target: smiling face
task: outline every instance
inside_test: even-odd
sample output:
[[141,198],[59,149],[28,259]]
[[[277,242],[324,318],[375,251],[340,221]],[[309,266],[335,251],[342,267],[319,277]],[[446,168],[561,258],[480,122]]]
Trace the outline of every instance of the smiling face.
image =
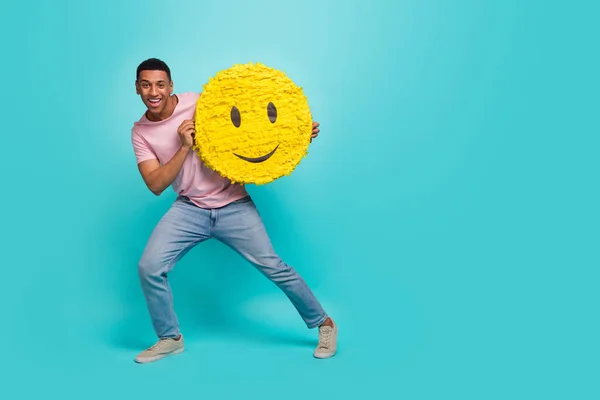
[[234,182],[245,183],[266,184],[282,176],[290,174],[306,153],[309,145],[312,131],[312,120],[307,100],[300,87],[296,86],[283,72],[272,69],[260,64],[235,65],[231,68],[220,72],[206,84],[197,105],[195,118],[196,132],[196,151],[208,167]]
[[171,105],[171,96],[173,89],[173,83],[165,71],[157,70],[142,70],[136,82],[136,92],[141,98],[148,109],[148,114],[149,118],[156,121],[164,119],[169,116]]

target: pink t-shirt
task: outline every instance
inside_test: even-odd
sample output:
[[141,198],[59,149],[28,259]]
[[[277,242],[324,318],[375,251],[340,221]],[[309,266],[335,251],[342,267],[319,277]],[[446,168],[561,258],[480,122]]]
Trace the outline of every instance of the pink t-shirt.
[[[148,120],[145,114],[135,123],[132,129],[132,143],[138,164],[149,159],[157,159],[162,166],[169,161],[177,152],[182,145],[176,130],[184,120],[193,120],[197,101],[200,95],[194,92],[177,94],[178,102],[172,115],[165,120],[156,122]],[[190,151],[179,173],[171,186],[177,194],[189,197],[192,202],[203,208],[217,208],[248,195],[242,184],[232,184],[230,180],[224,178],[214,171],[206,167],[194,151]]]

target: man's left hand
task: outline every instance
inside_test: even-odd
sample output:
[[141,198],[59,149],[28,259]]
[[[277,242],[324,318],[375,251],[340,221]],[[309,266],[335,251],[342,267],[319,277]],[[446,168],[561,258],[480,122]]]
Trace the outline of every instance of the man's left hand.
[[310,142],[312,142],[312,138],[313,139],[317,137],[319,132],[320,132],[319,128],[320,124],[318,122],[314,121],[313,120],[312,127],[312,132]]

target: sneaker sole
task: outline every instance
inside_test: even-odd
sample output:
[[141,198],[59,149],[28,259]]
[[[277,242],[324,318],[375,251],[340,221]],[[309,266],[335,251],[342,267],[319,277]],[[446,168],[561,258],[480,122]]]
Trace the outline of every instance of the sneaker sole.
[[313,354],[314,358],[320,359],[324,359],[333,357],[336,353],[336,352],[332,353],[321,353]]
[[157,361],[166,357],[183,353],[184,349],[185,348],[181,348],[171,352],[157,355],[152,357],[146,358],[135,358],[134,362],[141,364],[143,364]]

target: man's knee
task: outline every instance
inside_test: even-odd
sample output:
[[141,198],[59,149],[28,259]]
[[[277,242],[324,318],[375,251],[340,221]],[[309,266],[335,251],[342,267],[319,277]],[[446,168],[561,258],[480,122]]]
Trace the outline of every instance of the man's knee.
[[138,264],[138,274],[141,280],[154,280],[160,278],[165,268],[159,257],[154,256],[150,254],[144,254],[140,260]]
[[275,281],[288,278],[294,274],[295,272],[291,266],[290,266],[281,259],[277,258],[278,259],[270,259],[265,262],[261,263],[259,266],[265,275],[266,275],[271,279]]

